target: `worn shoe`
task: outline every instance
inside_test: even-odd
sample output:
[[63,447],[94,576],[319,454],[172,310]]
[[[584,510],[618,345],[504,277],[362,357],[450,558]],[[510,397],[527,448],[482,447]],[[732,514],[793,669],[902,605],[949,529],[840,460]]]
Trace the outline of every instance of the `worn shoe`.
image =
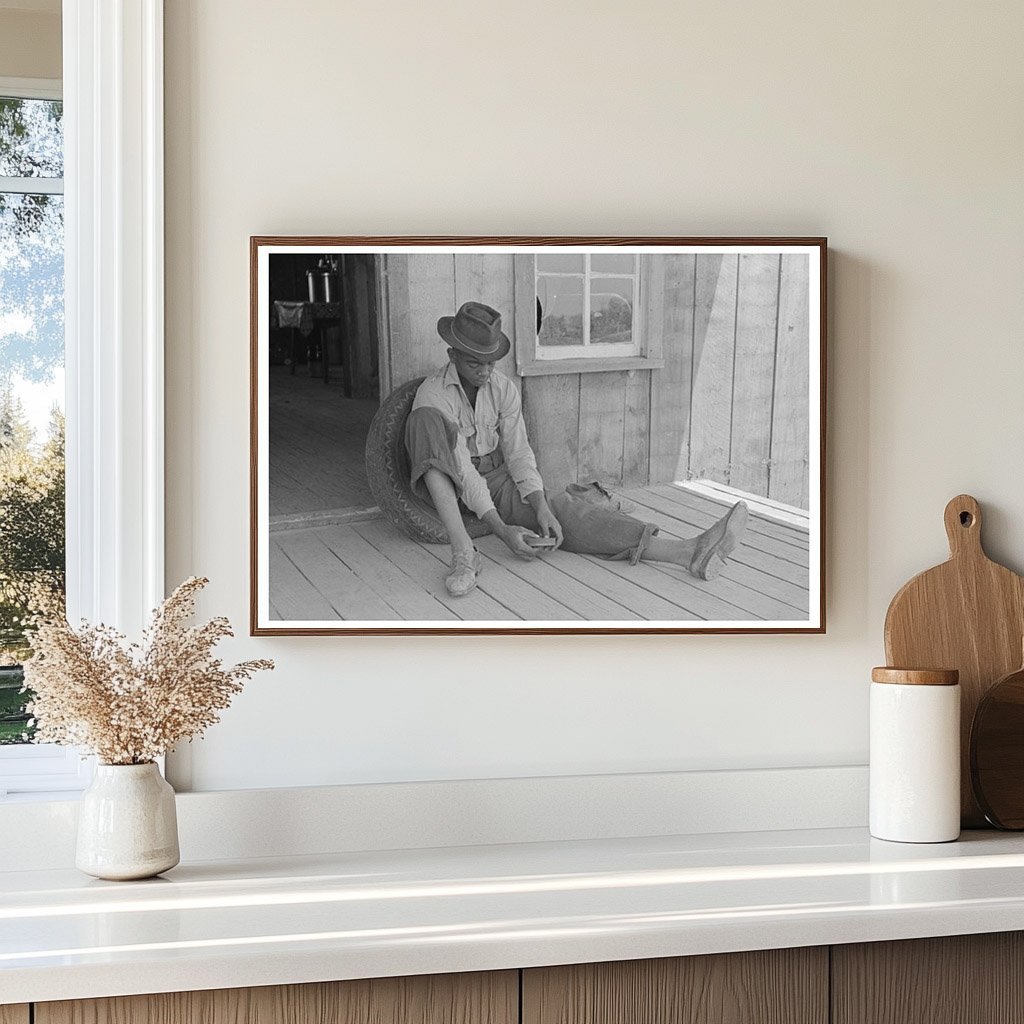
[[749,511],[745,502],[740,501],[721,519],[697,538],[697,545],[689,566],[690,573],[700,579],[711,580],[719,574],[731,552],[737,547],[746,527]]
[[594,505],[608,508],[628,514],[636,512],[636,505],[614,494],[599,482],[595,480],[585,484],[571,483],[564,490],[574,497]]
[[452,596],[457,597],[464,596],[476,587],[478,577],[482,569],[482,560],[480,554],[474,549],[472,554],[460,552],[454,554],[451,564],[449,573],[445,579],[445,586],[448,593]]

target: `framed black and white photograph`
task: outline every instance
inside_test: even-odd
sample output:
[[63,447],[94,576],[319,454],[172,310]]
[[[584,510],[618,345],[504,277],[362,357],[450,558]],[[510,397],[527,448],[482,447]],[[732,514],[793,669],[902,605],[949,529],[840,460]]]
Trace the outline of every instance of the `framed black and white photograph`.
[[251,630],[254,635],[377,633],[580,633],[824,632],[824,446],[826,242],[819,238],[425,238],[253,237],[251,241]]

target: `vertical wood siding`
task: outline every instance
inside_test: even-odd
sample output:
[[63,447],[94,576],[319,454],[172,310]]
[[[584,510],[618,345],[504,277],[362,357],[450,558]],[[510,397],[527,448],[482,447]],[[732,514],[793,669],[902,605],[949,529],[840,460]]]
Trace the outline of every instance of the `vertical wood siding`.
[[439,316],[453,313],[455,309],[455,257],[450,254],[418,254],[413,256],[387,255],[386,260],[388,298],[391,309],[391,390],[414,377],[427,375],[446,360],[445,348],[436,330],[436,322]]
[[651,409],[649,479],[642,482],[668,482],[685,478],[688,467],[686,458],[689,442],[689,412],[693,363],[692,357],[694,332],[696,255],[668,256],[660,261],[663,269],[663,304],[661,310],[650,309],[651,317],[660,316],[662,327],[661,347],[665,364],[664,368],[650,374],[650,405]]
[[648,265],[643,323],[661,349],[664,368],[517,378],[514,359],[517,332],[530,345],[536,317],[532,280],[516,282],[513,256],[468,254],[386,256],[386,322],[390,330],[389,379],[382,379],[382,395],[410,378],[431,372],[445,360],[445,348],[436,331],[436,318],[472,298],[498,308],[514,349],[498,366],[520,386],[528,429],[547,488],[560,489],[568,482],[598,479],[609,486],[628,487],[702,477],[803,508],[807,507],[808,384],[807,257],[791,255],[671,255]]
[[702,339],[695,339],[690,415],[690,444],[687,476],[712,479],[728,483],[733,402],[733,381],[735,366],[736,317],[738,258],[731,256],[722,259],[717,270],[717,280],[712,283],[711,276],[717,268],[698,258],[697,302],[707,306],[707,328]]
[[391,254],[384,258],[390,323],[390,381],[382,383],[382,397],[404,382],[430,373],[446,361],[446,346],[437,333],[437,319],[444,315],[453,315],[460,304],[471,299],[490,305],[501,313],[503,330],[514,344],[510,354],[498,364],[499,370],[518,381],[514,362],[515,330],[512,257],[480,254],[417,254],[412,256]]
[[730,454],[730,483],[739,489],[760,495],[767,495],[772,420],[779,279],[779,257],[775,255],[743,255],[739,257],[736,331]]
[[580,374],[533,377],[524,380],[522,389],[524,416],[543,481],[549,490],[562,490],[566,484],[582,478],[579,456],[580,390]]
[[808,343],[809,333],[807,297],[809,285],[809,260],[803,256],[783,255],[781,259],[776,365],[769,493],[770,498],[803,508],[809,508],[808,465],[810,424],[808,406],[809,378]]
[[568,482],[597,480],[606,486],[624,487],[645,485],[650,479],[651,409],[651,371],[632,370],[530,377],[522,381],[525,420],[537,457],[539,470],[548,490],[562,490]]
[[644,485],[648,482],[649,474],[651,419],[650,402],[652,371],[632,371],[625,374],[625,404],[623,420],[623,451],[621,480],[622,486]]
[[[693,375],[687,441],[681,451],[677,479],[706,478],[797,507],[808,508],[809,380],[809,328],[807,317],[809,259],[805,255],[698,256],[694,286],[695,324],[692,351]],[[652,462],[652,482],[664,482],[656,477]]]
[[580,374],[579,454],[581,474],[586,478],[594,478],[612,483],[621,482],[624,453],[625,411],[627,372]]

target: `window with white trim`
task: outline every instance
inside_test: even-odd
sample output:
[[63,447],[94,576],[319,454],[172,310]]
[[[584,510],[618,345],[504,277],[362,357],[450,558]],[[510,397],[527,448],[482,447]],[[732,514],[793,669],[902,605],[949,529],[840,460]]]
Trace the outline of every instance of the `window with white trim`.
[[541,359],[552,359],[635,356],[640,354],[640,256],[632,253],[584,253],[538,254],[535,259],[535,275],[538,310],[537,356]]
[[65,564],[64,496],[63,165],[62,101],[48,97],[8,95],[0,82],[0,746],[23,741],[31,737],[18,663],[30,652],[31,640],[24,623],[35,600],[63,601]]
[[[164,331],[163,184],[163,0],[122,0],[102,4],[66,3],[62,9],[63,79],[57,82],[0,79],[0,96],[63,100],[63,161],[67,170],[64,213],[64,344],[66,412],[65,516],[66,538],[65,592],[68,617],[115,625],[130,636],[139,637],[148,613],[164,596],[163,335]],[[71,750],[23,743],[0,747],[0,799],[37,799],[42,791],[63,796],[88,784],[94,762]],[[34,178],[32,194],[44,194],[43,175],[6,175]],[[48,86],[53,94],[31,90]]]
[[516,345],[516,371],[523,376],[567,374],[621,370],[658,369],[664,366],[661,345],[662,328],[660,299],[663,289],[663,274],[657,260],[636,251],[569,250],[563,248],[514,257]]
[[78,789],[84,775],[78,752],[31,743],[33,731],[20,664],[31,652],[31,634],[24,622],[33,605],[63,603],[65,586],[64,345],[64,245],[63,112],[60,83],[41,80],[0,80],[0,792]]

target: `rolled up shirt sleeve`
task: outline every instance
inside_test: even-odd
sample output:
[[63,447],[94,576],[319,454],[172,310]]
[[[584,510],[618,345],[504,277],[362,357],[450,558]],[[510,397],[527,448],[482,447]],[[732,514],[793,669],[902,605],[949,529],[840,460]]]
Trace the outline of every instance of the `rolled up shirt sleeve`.
[[502,450],[507,468],[524,500],[529,494],[543,490],[543,482],[538,471],[534,453],[529,443],[518,390],[512,382],[506,380],[499,415],[500,424],[499,433]]

